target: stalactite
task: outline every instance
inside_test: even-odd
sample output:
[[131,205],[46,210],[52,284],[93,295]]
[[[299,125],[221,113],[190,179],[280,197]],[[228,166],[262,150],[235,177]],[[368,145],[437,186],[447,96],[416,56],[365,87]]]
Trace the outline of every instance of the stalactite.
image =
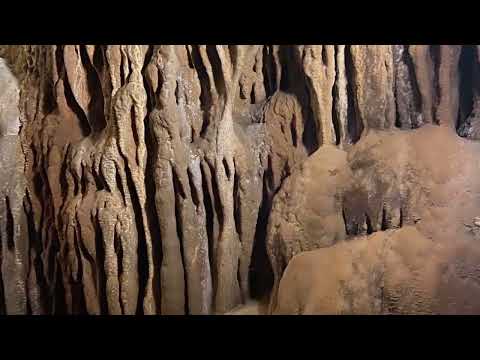
[[[0,52],[8,61],[0,60],[0,164],[3,170],[0,192],[0,313],[157,314],[201,314],[224,313],[251,300],[252,288],[261,284],[259,270],[272,266],[277,289],[283,271],[293,255],[361,234],[368,235],[400,227],[413,220],[408,201],[414,192],[401,186],[409,172],[381,172],[367,160],[368,134],[381,132],[389,136],[401,130],[407,133],[428,124],[456,126],[462,95],[459,69],[461,46],[377,45],[27,45],[0,47]],[[472,110],[460,117],[457,133],[470,139],[478,139],[478,83],[472,80]],[[299,216],[291,207],[305,200],[304,212],[319,206],[321,217]],[[349,175],[355,182],[339,190],[331,181]],[[318,177],[311,184],[298,177],[318,171]],[[311,198],[323,197],[320,201],[300,196],[311,187]],[[342,161],[349,162],[350,170],[340,170]],[[407,154],[398,154],[399,167]],[[321,164],[331,172],[316,169]]]
[[332,94],[332,90],[335,80],[335,45],[313,45],[304,47],[302,56],[304,69],[306,75],[309,80],[310,100],[314,115],[316,119],[318,135],[318,144],[336,144],[337,141],[332,116],[333,101]]
[[434,115],[435,92],[434,87],[434,65],[430,55],[430,46],[426,45],[409,45],[409,53],[412,58],[415,70],[415,74],[421,98],[423,119],[427,123],[433,123]]

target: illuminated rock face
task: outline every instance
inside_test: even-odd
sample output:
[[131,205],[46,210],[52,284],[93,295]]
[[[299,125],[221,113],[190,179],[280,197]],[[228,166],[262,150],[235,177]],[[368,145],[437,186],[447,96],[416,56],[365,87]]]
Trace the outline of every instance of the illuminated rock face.
[[[0,186],[0,313],[17,314],[83,313],[94,314],[207,314],[228,312],[254,298],[270,297],[272,312],[291,285],[281,277],[291,260],[310,250],[330,252],[342,245],[350,255],[338,260],[338,266],[356,252],[356,237],[412,226],[429,239],[427,224],[441,222],[441,208],[415,201],[421,195],[435,193],[432,202],[441,198],[443,191],[456,191],[431,184],[430,180],[446,181],[462,170],[472,182],[478,131],[478,52],[475,46],[299,45],[214,46],[210,45],[90,45],[34,46],[0,46],[0,163],[2,170]],[[329,281],[338,288],[338,276],[323,269],[313,276],[330,276]],[[380,285],[369,277],[363,283],[376,295]],[[320,298],[309,295],[314,309],[327,309]],[[426,222],[422,208],[438,211]],[[464,217],[480,216],[473,207]],[[402,286],[390,281],[390,292]],[[446,154],[439,164],[433,154]],[[296,259],[288,273],[296,273]],[[467,167],[452,171],[459,162]],[[292,310],[279,303],[282,312]],[[420,170],[431,165],[431,173]]]

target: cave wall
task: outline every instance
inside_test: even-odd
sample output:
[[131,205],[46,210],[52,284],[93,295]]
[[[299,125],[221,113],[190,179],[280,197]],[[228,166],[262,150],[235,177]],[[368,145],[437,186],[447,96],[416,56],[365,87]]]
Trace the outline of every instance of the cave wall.
[[259,294],[267,294],[273,282],[267,251],[267,227],[273,199],[286,179],[323,145],[348,150],[371,130],[413,129],[429,123],[459,129],[459,134],[473,139],[478,135],[477,106],[478,84],[467,82],[459,65],[462,60],[478,68],[478,53],[461,46],[392,45],[25,45],[21,46],[0,46],[0,117],[0,163],[2,170],[0,190],[1,265],[0,278],[0,313],[17,314],[200,314],[223,313]]

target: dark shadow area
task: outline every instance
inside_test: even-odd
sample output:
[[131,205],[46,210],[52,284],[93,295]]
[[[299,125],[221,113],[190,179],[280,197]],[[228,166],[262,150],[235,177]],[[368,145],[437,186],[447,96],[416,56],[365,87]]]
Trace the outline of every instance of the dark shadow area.
[[255,299],[260,299],[269,294],[273,286],[273,272],[267,252],[266,247],[266,240],[268,220],[271,208],[271,201],[267,187],[268,174],[264,174],[263,189],[263,197],[259,211],[257,221],[254,242],[251,262],[249,276],[250,292],[250,296]]
[[345,45],[345,66],[347,82],[347,99],[348,103],[347,118],[347,126],[349,137],[354,144],[359,140],[361,135],[363,131],[363,125],[358,116],[357,111],[355,98],[354,79],[355,81],[353,69],[354,68],[350,45]]
[[433,64],[434,71],[433,88],[434,93],[433,96],[432,109],[432,113],[434,117],[434,122],[438,124],[437,115],[437,110],[440,99],[439,71],[440,64],[441,58],[441,52],[440,45],[430,45],[430,54]]
[[459,62],[459,111],[456,125],[458,134],[461,136],[466,136],[470,125],[468,121],[469,116],[472,114],[474,102],[475,93],[478,93],[479,79],[477,66],[479,66],[477,55],[477,50],[475,45],[464,45],[462,49]]
[[282,66],[282,70],[280,86],[280,90],[286,93],[293,94],[296,96],[302,107],[302,115],[304,123],[303,142],[308,154],[311,154],[318,149],[319,145],[317,139],[317,130],[310,101],[310,96],[307,83],[307,80],[303,70],[302,60],[300,55],[296,53],[295,46],[289,45],[280,45],[279,55]]

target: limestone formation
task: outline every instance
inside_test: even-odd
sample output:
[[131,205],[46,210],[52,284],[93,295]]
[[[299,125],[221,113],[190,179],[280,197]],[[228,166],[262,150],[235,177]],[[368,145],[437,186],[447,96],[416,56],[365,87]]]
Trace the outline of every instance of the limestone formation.
[[[446,205],[433,206],[424,199],[445,203],[446,194],[468,189],[474,199],[475,141],[480,138],[478,78],[465,70],[464,64],[479,70],[477,47],[445,45],[1,45],[0,50],[0,314],[208,314],[241,313],[241,305],[264,312],[266,303],[256,306],[255,300],[270,298],[270,310],[284,312],[378,312],[378,286],[376,267],[386,263],[396,275],[396,253],[429,246],[434,235],[424,223],[434,224]],[[323,301],[324,291],[313,289],[314,295],[295,289],[296,307],[284,296],[302,265],[309,274],[294,286],[309,286],[308,281],[322,278],[330,288],[357,293],[369,288],[359,306],[344,294],[336,304]],[[475,207],[465,206],[471,198],[463,198],[466,219],[480,216]],[[387,291],[401,291],[403,284],[393,274]],[[442,238],[449,249],[459,245],[448,242],[459,233],[446,231]],[[319,252],[323,266],[297,260],[314,258],[310,251]],[[359,272],[340,266],[354,255]],[[464,249],[472,249],[467,261],[475,261],[476,249],[466,240]],[[458,187],[437,187],[451,177]],[[450,305],[427,310],[456,312]],[[403,238],[418,238],[412,249]],[[469,223],[469,236],[476,236],[475,225]],[[383,261],[385,243],[389,245],[388,260]],[[350,285],[352,275],[364,278]],[[434,285],[425,280],[425,292]],[[409,312],[407,304],[399,312]]]
[[[478,178],[480,148],[478,143],[463,140],[448,128],[434,127],[430,125],[412,132],[372,133],[357,143],[358,148],[350,155],[350,169],[356,161],[362,161],[364,183],[354,192],[364,192],[363,199],[351,205],[360,214],[365,214],[366,226],[350,228],[349,237],[329,247],[302,253],[293,257],[286,268],[278,289],[278,297],[270,310],[276,313],[328,314],[474,314],[480,311],[478,299],[478,258],[480,247],[473,214],[479,214],[480,182]],[[356,217],[346,213],[347,226]],[[362,224],[364,218],[357,217],[356,225]],[[354,182],[359,181],[358,174],[354,172]],[[459,157],[466,161],[458,162]]]

